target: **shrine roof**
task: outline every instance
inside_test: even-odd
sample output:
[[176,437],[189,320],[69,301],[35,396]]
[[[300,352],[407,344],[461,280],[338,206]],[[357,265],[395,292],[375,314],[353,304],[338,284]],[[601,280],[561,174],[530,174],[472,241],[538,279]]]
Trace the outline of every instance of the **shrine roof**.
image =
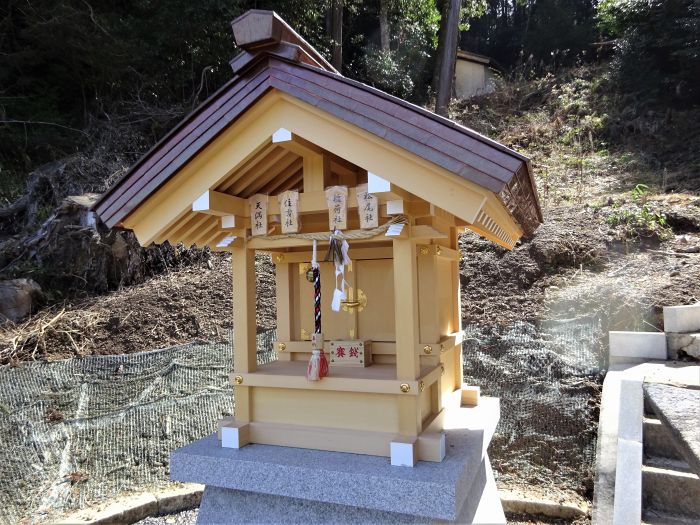
[[[342,120],[494,193],[526,235],[530,235],[543,220],[528,158],[470,129],[413,104],[341,75],[316,51],[272,12],[252,10],[233,22],[234,35],[243,52],[230,62],[234,75],[229,81],[184,119],[149,151],[118,181],[103,194],[93,208],[107,226],[117,226],[205,148],[270,91],[281,92]],[[421,195],[427,201],[430,195]]]

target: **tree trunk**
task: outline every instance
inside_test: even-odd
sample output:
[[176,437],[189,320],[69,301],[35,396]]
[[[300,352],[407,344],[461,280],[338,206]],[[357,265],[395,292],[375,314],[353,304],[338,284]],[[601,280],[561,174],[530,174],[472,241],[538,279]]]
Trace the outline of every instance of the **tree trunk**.
[[441,66],[441,55],[444,48],[444,42],[446,33],[447,13],[447,7],[448,3],[447,0],[436,0],[436,6],[441,16],[438,31],[438,41],[432,78],[431,82],[431,86],[433,93],[437,93],[439,85],[439,78]]
[[332,5],[332,30],[331,34],[332,42],[332,65],[340,72],[342,72],[342,44],[343,34],[342,30],[343,22],[343,14],[344,0],[333,0]]
[[390,32],[388,16],[388,4],[389,0],[380,0],[379,22],[380,28],[380,42],[381,50],[385,52],[390,51]]
[[452,91],[457,49],[459,36],[460,0],[445,0],[445,6],[441,20],[440,33],[438,45],[436,71],[437,71],[436,100],[435,112],[443,116],[447,116]]

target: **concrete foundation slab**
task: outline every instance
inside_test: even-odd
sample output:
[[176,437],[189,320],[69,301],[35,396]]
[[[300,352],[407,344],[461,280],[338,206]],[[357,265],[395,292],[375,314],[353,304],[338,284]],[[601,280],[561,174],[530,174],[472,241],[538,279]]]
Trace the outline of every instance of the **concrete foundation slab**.
[[[383,457],[254,444],[238,449],[222,448],[213,434],[175,451],[171,456],[170,470],[172,480],[201,483],[207,485],[201,507],[206,509],[208,493],[214,502],[236,501],[236,509],[241,505],[249,505],[250,512],[255,513],[262,501],[250,495],[279,497],[299,501],[275,500],[288,512],[287,502],[304,516],[326,515],[329,510],[324,504],[358,508],[374,516],[374,512],[387,513],[386,519],[388,523],[398,514],[411,516],[415,522],[426,523],[436,519],[455,521],[463,515],[474,515],[483,504],[489,512],[503,513],[496,492],[489,504],[483,503],[485,487],[489,485],[492,475],[485,451],[494,433],[500,414],[498,399],[484,398],[477,407],[456,409],[457,417],[448,417],[445,430],[446,454],[442,463],[419,461],[414,468],[391,466],[389,458]],[[229,521],[245,521],[244,517],[235,515],[238,511],[227,504]],[[318,512],[308,509],[320,505]]]
[[[361,523],[384,524],[428,524],[437,523],[435,519],[404,513],[388,512],[375,509],[321,502],[308,499],[286,497],[208,486],[205,491],[198,515],[198,525],[233,523],[280,524],[356,524]],[[506,522],[488,459],[484,459],[478,471],[469,497],[464,503],[455,522],[460,523],[485,524],[505,524]]]

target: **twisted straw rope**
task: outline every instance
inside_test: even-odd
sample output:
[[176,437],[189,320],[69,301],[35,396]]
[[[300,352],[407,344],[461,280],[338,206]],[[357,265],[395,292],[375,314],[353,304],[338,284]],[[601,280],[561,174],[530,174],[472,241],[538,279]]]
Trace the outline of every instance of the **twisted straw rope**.
[[[359,240],[374,237],[386,231],[391,225],[398,224],[407,224],[407,218],[403,215],[397,215],[386,223],[375,228],[367,230],[353,230],[342,232],[342,237],[347,240]],[[266,239],[271,240],[278,240],[291,238],[297,239],[323,241],[327,241],[331,232],[311,232],[309,233],[295,233],[267,236]]]

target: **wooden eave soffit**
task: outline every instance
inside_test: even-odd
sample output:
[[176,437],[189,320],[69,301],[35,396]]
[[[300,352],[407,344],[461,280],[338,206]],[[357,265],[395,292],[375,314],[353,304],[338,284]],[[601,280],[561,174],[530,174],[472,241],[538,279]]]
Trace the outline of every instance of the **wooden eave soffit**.
[[[429,198],[436,207],[470,225],[479,233],[485,232],[491,240],[510,248],[522,233],[498,199],[493,193],[442,169],[369,133],[294,98],[272,91],[266,95],[149,198],[125,220],[125,226],[133,229],[142,245],[147,245],[162,236],[188,213],[210,211],[214,215],[247,217],[247,202],[232,195],[204,190],[215,188],[272,140],[281,122],[285,123],[284,131],[275,137],[278,142],[308,152],[327,151],[372,173],[381,174],[381,178],[397,196],[402,191]],[[302,198],[302,210],[317,208],[320,198],[319,194]],[[480,222],[480,212],[487,208],[493,223]],[[494,226],[501,227],[507,236],[501,239]]]

